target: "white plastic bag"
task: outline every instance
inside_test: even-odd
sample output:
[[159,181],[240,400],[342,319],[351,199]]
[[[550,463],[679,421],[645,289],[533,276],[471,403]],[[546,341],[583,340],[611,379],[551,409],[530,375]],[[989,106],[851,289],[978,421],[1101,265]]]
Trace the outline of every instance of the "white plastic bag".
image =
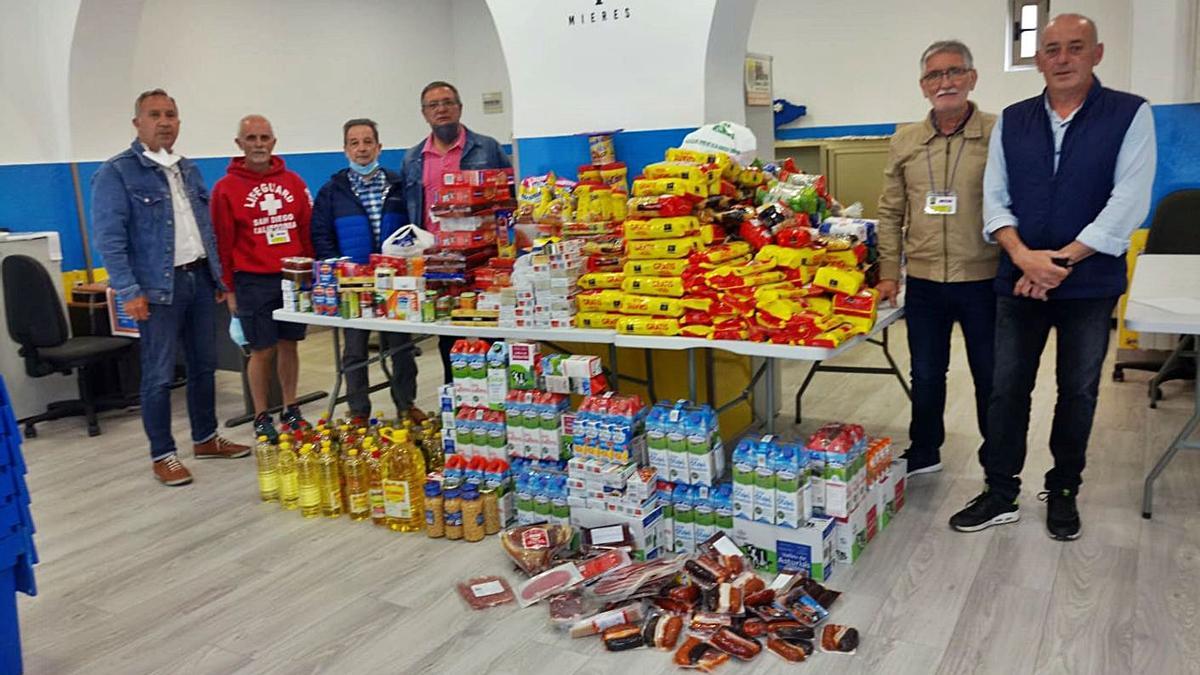
[[745,126],[725,121],[705,125],[688,134],[681,143],[681,147],[707,152],[718,151],[726,153],[735,159],[739,164],[746,165],[754,160],[757,147],[757,140],[754,133]]
[[381,251],[383,255],[411,258],[422,255],[425,250],[435,245],[436,239],[433,234],[413,224],[409,224],[399,228],[384,241],[381,247]]

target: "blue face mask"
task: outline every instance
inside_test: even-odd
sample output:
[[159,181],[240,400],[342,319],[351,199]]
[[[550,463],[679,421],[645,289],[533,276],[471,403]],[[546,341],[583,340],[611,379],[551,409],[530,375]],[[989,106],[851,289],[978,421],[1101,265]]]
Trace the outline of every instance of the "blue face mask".
[[354,171],[361,176],[367,176],[373,173],[379,166],[378,159],[367,165],[361,165],[351,161],[349,164],[350,169]]

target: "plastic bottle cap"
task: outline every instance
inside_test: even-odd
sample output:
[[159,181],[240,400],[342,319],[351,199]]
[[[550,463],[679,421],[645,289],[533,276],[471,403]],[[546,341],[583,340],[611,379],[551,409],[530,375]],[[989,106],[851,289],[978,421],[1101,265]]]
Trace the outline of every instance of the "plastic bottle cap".
[[348,456],[353,457],[357,456],[358,452],[359,451],[355,448],[351,448],[348,452]]
[[262,442],[266,442],[269,438],[265,435],[260,435],[257,437],[257,441],[261,443]]

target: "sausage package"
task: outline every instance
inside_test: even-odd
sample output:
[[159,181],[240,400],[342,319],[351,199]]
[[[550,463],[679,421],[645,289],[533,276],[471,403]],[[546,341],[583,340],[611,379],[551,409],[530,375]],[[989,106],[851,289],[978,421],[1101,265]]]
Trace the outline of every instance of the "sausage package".
[[632,241],[627,242],[627,255],[630,260],[641,260],[670,258],[674,259],[685,258],[702,247],[702,241],[697,237],[682,237],[684,238]]
[[699,220],[694,216],[688,215],[668,218],[630,219],[625,221],[625,236],[627,240],[643,240],[676,238],[695,235],[700,233],[701,227]]
[[661,296],[680,297],[684,295],[685,289],[685,284],[683,279],[679,277],[634,276],[624,277],[621,288],[628,293]]

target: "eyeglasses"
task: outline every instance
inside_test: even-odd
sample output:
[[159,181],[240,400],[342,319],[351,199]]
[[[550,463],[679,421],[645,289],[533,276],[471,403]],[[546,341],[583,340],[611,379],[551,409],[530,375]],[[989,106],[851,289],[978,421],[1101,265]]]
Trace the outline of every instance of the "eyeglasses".
[[433,110],[443,108],[451,108],[461,105],[458,101],[450,99],[444,99],[442,100],[434,101],[422,104],[422,109],[427,110]]
[[952,80],[958,80],[970,73],[972,69],[955,67],[943,70],[939,70],[931,71],[922,76],[921,80],[923,83],[930,84],[941,81],[945,76]]

